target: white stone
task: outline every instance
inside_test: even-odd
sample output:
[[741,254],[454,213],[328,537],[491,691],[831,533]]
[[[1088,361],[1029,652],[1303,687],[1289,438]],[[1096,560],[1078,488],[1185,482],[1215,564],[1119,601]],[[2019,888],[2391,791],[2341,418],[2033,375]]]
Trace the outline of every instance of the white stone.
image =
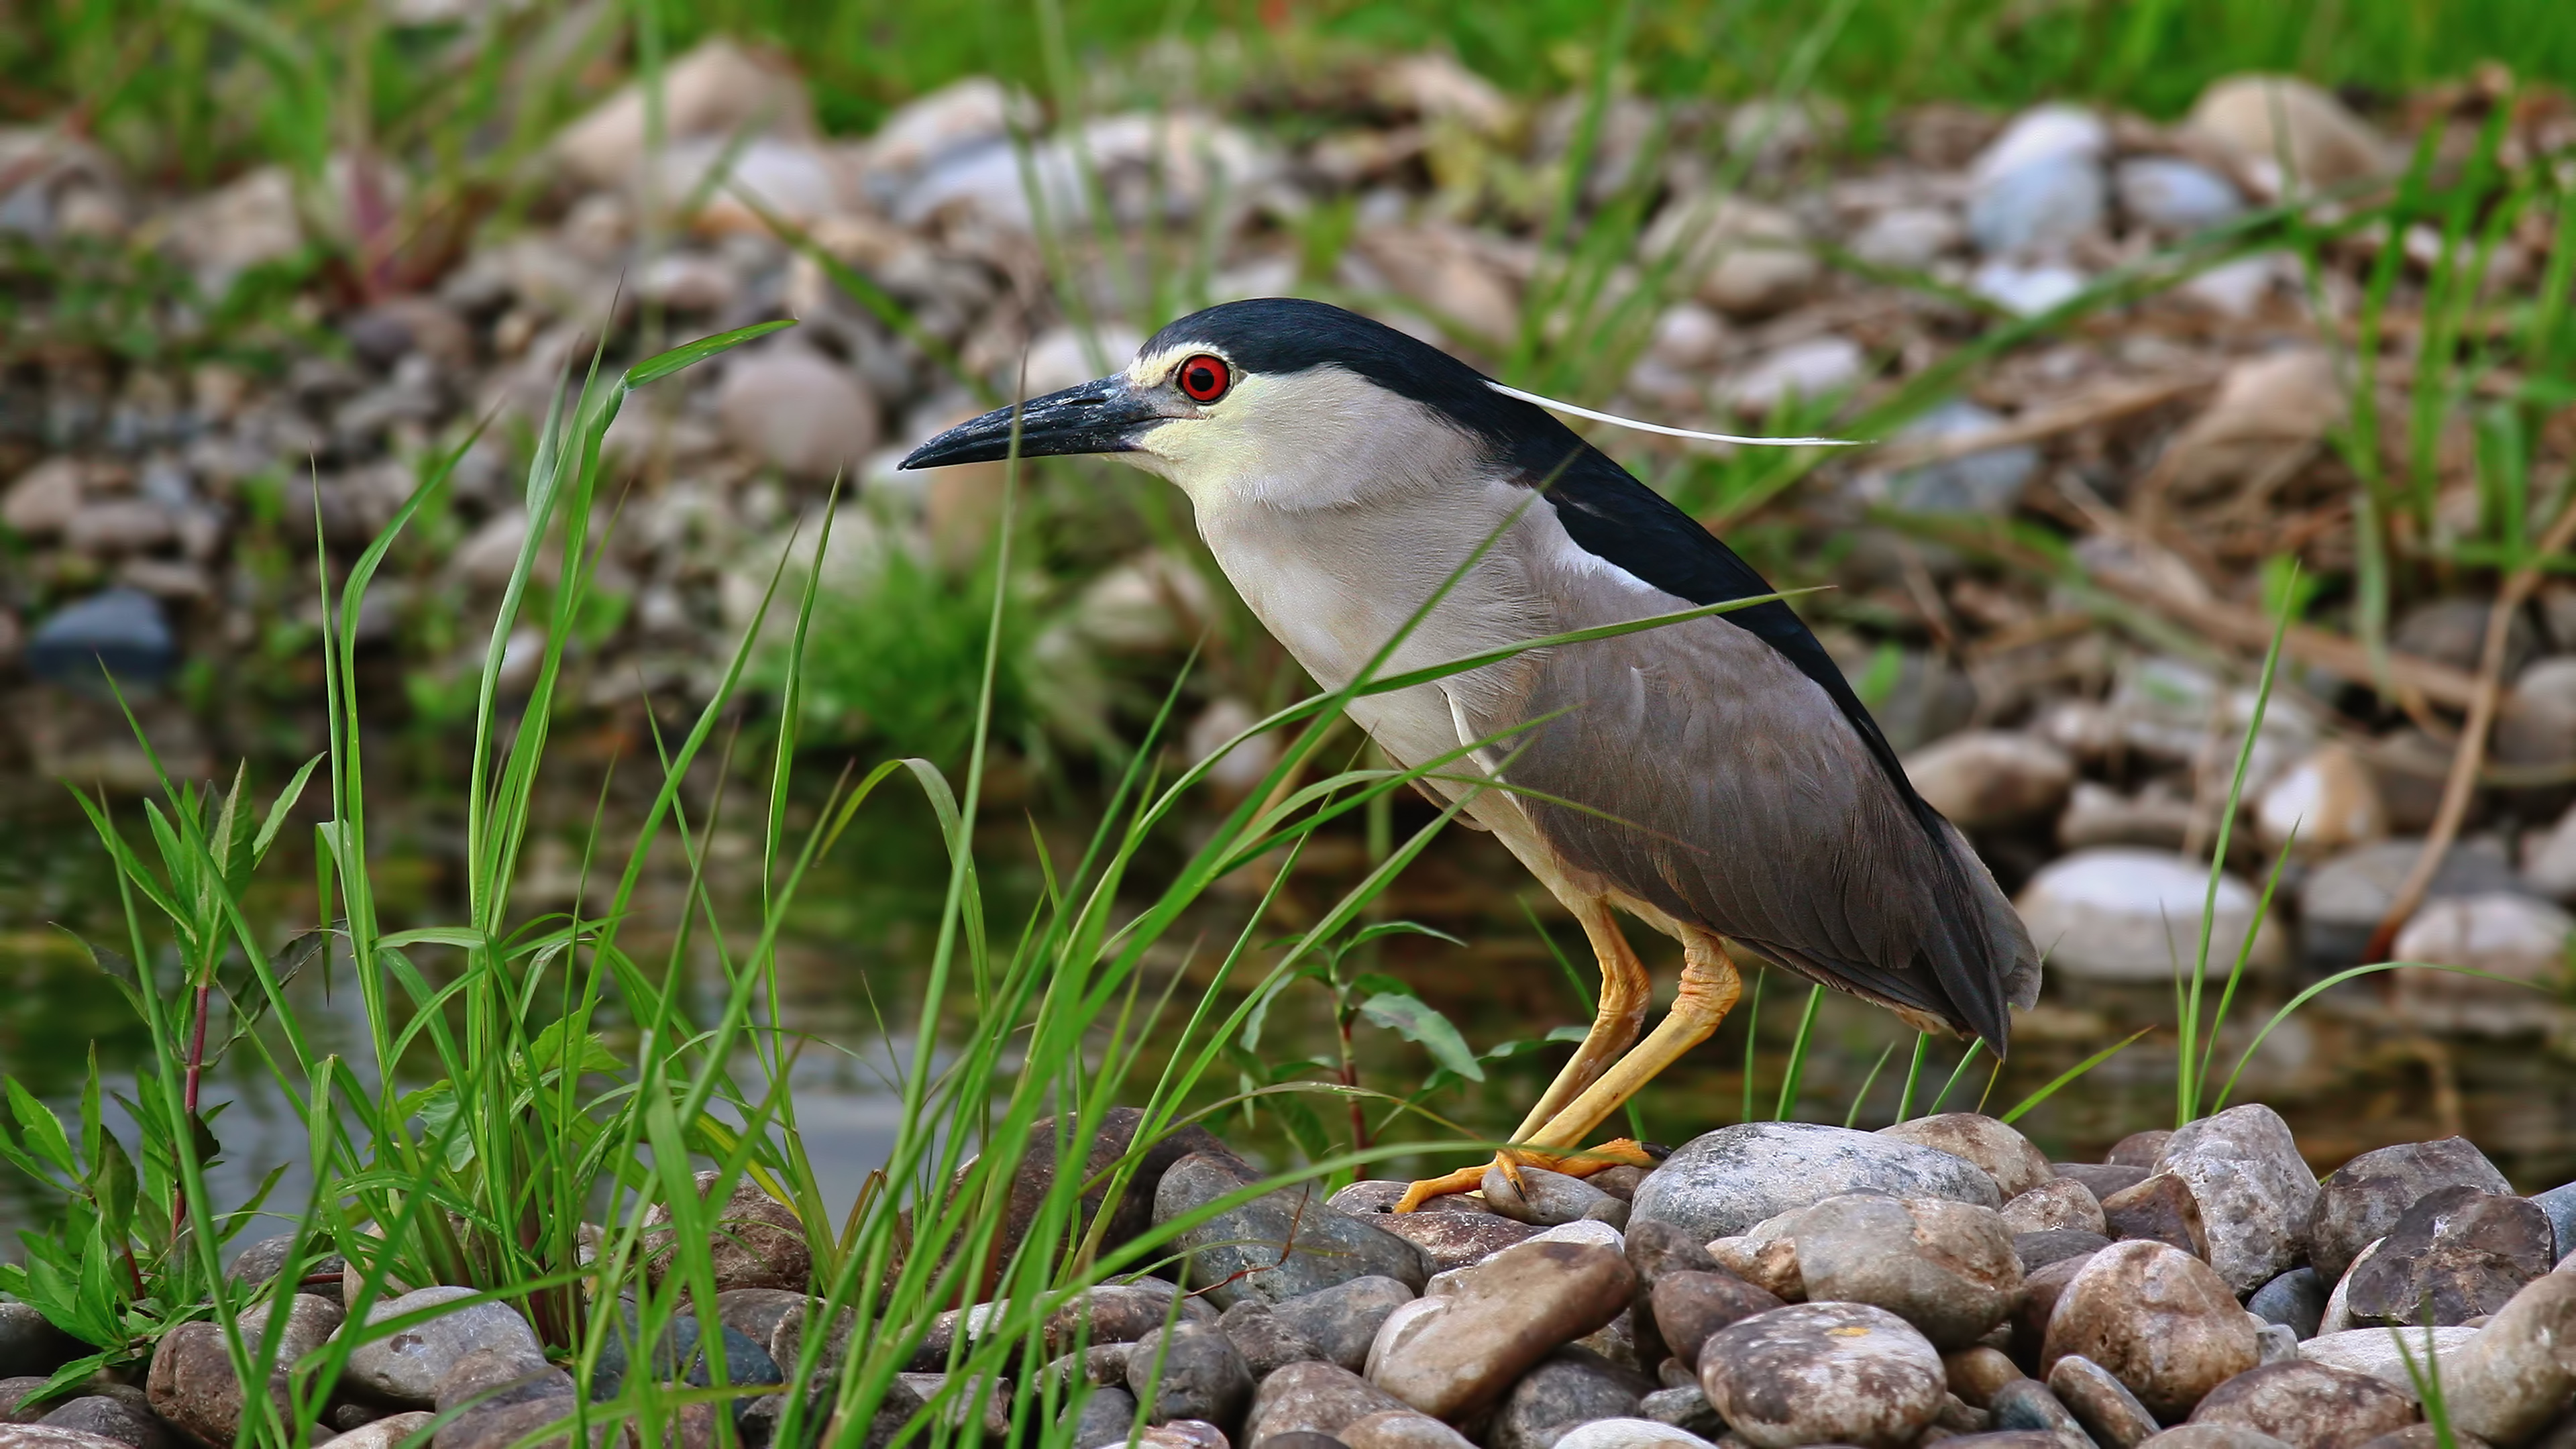
[[2274,254],[2256,254],[2225,262],[2196,274],[2178,286],[2174,294],[2220,316],[2239,320],[2252,317],[2286,274],[2281,258]]
[[1710,366],[1720,361],[1729,338],[1729,328],[1715,312],[1695,302],[1683,302],[1666,309],[1658,318],[1648,354],[1656,360],[1676,369],[1696,369]]
[[1562,1242],[1605,1247],[1624,1251],[1624,1234],[1606,1222],[1583,1219],[1546,1228],[1522,1242]]
[[2576,807],[2571,807],[2555,826],[2545,832],[2535,832],[2526,838],[2522,874],[2526,882],[2536,890],[2562,901],[2576,901]]
[[1903,764],[1910,781],[1927,802],[1964,830],[1985,829],[2053,813],[2064,802],[2075,775],[2073,762],[2052,744],[2016,731],[1984,730],[1954,734],[1906,757]]
[[[1867,500],[1912,513],[1978,513],[2001,516],[2016,508],[2040,461],[2035,446],[2012,444],[1888,473],[1874,469],[1855,478],[1854,489]],[[1897,430],[1895,441],[1924,442],[1976,436],[2004,426],[2001,416],[1960,398],[1941,404]]]
[[2431,1340],[2432,1358],[2446,1384],[2453,1381],[2454,1364],[2481,1330],[2462,1327],[2396,1330],[2380,1328],[2356,1329],[2314,1336],[2298,1344],[2301,1359],[2369,1374],[2413,1397],[2419,1396],[2398,1345],[2397,1334],[2404,1334],[2404,1353],[2412,1353],[2418,1372],[2426,1368],[2426,1334]]
[[2110,146],[2110,129],[2098,114],[2084,107],[2062,104],[2047,104],[2030,109],[2014,119],[1970,164],[1971,180],[1981,184],[2027,166],[2066,157],[2100,158]]
[[2126,159],[2114,169],[2114,188],[2123,210],[2142,224],[2174,235],[2201,231],[2232,219],[2244,210],[2243,198],[2230,180],[2194,162],[2172,157],[2149,156]]
[[2501,1035],[2545,1030],[2553,1019],[2553,992],[2566,967],[2570,935],[2576,933],[2576,920],[2557,905],[2511,891],[2438,898],[2423,904],[2392,943],[2392,959],[2466,968],[2506,979],[2492,981],[2448,971],[2412,968],[2397,971],[2392,1005],[2402,1019],[2428,1030],[2476,1032]]
[[1678,1427],[1654,1420],[1638,1418],[1612,1418],[1594,1421],[1577,1426],[1556,1441],[1555,1449],[1714,1449],[1707,1440]]
[[[2081,978],[2159,982],[2188,971],[2196,953],[2209,877],[2207,864],[2174,853],[2127,847],[2096,847],[2062,857],[2035,874],[2015,904],[2049,968]],[[2257,898],[2253,890],[2232,875],[2220,877],[2206,975],[2223,977],[2230,971],[2252,925]],[[2255,934],[2251,965],[2265,969],[2281,962],[2284,947],[2277,927],[2267,919]]]
[[2087,276],[2073,267],[2059,263],[2024,264],[2000,259],[1983,263],[1970,277],[1969,290],[2020,317],[2034,316],[2057,307],[2085,290]]
[[2390,824],[2371,771],[2353,750],[2341,744],[2327,743],[2294,764],[2265,786],[2256,801],[2254,814],[2258,840],[2267,851],[2277,851],[2295,839],[2298,854],[2315,859],[2386,837]]
[[1720,383],[1713,396],[1743,415],[1758,417],[1768,414],[1793,397],[1815,399],[1840,393],[1861,381],[1866,357],[1857,341],[1830,334],[1787,344],[1762,355],[1739,373]]
[[944,156],[1007,138],[1015,122],[1025,127],[1035,124],[1034,104],[1024,95],[1017,95],[989,76],[969,76],[917,98],[894,110],[862,149],[862,165],[867,172],[910,177]]

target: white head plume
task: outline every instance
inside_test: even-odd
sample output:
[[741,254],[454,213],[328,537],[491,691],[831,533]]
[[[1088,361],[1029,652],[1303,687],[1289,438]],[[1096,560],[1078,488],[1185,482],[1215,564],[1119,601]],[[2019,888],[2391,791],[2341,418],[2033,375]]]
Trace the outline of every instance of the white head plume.
[[1497,393],[1553,411],[1649,433],[1689,439],[1745,445],[1785,447],[1808,446],[1857,446],[1859,441],[1816,437],[1753,437],[1684,429],[1619,416],[1552,399],[1487,379],[1486,385]]

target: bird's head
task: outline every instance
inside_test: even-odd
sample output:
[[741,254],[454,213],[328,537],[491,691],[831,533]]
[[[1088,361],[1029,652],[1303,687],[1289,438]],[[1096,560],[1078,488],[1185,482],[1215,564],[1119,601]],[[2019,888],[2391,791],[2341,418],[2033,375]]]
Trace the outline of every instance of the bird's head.
[[1174,322],[1146,341],[1124,371],[967,421],[933,438],[902,460],[905,469],[1000,460],[1011,454],[1015,425],[1020,457],[1107,454],[1177,482],[1201,507],[1243,502],[1290,508],[1335,506],[1376,494],[1434,487],[1475,475],[1536,442],[1562,452],[1582,445],[1543,411],[1493,391],[1475,370],[1424,342],[1336,306],[1298,299],[1269,298],[1222,304]]

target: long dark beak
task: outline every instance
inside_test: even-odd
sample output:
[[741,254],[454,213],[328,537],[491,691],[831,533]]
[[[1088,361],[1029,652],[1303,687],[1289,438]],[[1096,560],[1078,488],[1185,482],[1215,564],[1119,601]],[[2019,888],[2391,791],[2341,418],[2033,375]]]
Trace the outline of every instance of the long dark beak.
[[1019,456],[1030,457],[1122,452],[1135,448],[1135,438],[1144,428],[1167,417],[1151,397],[1135,391],[1123,375],[1113,375],[973,418],[929,440],[898,464],[905,470],[1001,460],[1010,455],[1016,416]]

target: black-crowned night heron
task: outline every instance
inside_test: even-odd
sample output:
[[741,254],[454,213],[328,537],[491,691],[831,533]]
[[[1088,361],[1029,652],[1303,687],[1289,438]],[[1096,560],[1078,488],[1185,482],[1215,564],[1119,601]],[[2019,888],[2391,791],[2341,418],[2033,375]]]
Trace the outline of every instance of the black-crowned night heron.
[[[1352,700],[1348,713],[1406,769],[1492,741],[1427,782],[1500,840],[1575,915],[1604,977],[1596,1019],[1574,1056],[1512,1136],[1538,1162],[1571,1152],[1646,1082],[1713,1032],[1741,991],[1736,959],[1749,956],[1888,1007],[1919,1028],[1970,1033],[2003,1053],[2010,1005],[2028,1006],[2038,990],[2038,957],[2015,912],[1957,831],[1915,792],[1881,731],[1819,642],[1783,602],[1530,653],[1425,684]],[[1264,299],[1219,305],[1166,326],[1116,375],[971,420],[929,441],[902,462],[912,469],[1005,458],[1016,430],[1022,456],[1107,453],[1172,480],[1191,498],[1202,537],[1247,603],[1318,683],[1347,685],[1479,546],[1495,541],[1380,668],[1386,674],[1452,661],[1522,641],[1772,592],[1727,545],[1540,408],[1431,346],[1356,314],[1312,301]],[[1671,1013],[1640,1043],[1649,978],[1613,920],[1615,906],[1681,942],[1685,963]],[[1403,1207],[1480,1182],[1477,1167],[1415,1185]],[[1623,1142],[1584,1155],[1595,1163],[1635,1150]]]

